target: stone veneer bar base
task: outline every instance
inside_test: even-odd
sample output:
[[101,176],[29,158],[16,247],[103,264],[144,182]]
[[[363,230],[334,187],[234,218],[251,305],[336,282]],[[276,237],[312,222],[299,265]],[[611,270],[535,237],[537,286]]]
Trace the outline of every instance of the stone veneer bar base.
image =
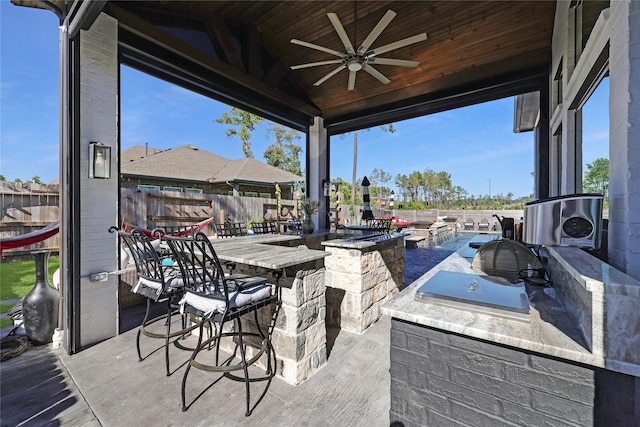
[[326,277],[327,325],[351,332],[362,333],[381,317],[381,305],[395,296],[403,288],[404,268],[404,236],[397,236],[381,242],[372,243],[364,241],[356,242],[333,240],[324,243],[325,251],[332,254],[325,259]]
[[[282,303],[272,335],[272,341],[277,357],[276,374],[290,384],[299,384],[312,375],[327,362],[325,317],[326,313],[325,286],[325,270],[322,259],[293,267],[288,267],[279,281],[282,293]],[[269,270],[239,264],[236,273],[263,276],[273,281]],[[263,310],[260,319],[263,331],[270,319],[270,312]],[[258,364],[264,366],[264,355]],[[250,324],[244,323],[248,328],[253,329]],[[251,322],[250,318],[242,322]],[[252,355],[251,348],[247,354]]]
[[391,396],[390,425],[395,426],[426,425],[431,426],[454,426],[471,425],[479,427],[550,425],[557,426],[636,426],[638,421],[634,414],[640,413],[640,381],[637,377],[558,359],[524,350],[500,345],[400,320],[393,319],[391,331]]

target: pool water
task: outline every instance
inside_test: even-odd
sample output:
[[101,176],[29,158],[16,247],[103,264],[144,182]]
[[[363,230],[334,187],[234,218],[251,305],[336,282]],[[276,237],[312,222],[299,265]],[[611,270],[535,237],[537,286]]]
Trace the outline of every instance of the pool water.
[[483,243],[498,238],[498,235],[465,233],[457,236],[453,239],[430,246],[411,248],[405,248],[405,261],[404,280],[405,286],[410,284],[453,253],[456,252],[461,256],[468,259],[470,263],[477,250],[469,246],[469,242],[476,242]]

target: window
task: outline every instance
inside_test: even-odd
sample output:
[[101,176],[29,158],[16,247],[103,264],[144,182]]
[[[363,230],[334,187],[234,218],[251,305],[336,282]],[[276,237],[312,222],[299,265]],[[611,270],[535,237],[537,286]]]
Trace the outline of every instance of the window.
[[582,115],[582,136],[581,140],[582,168],[582,192],[603,194],[605,198],[605,204],[608,205],[608,174],[609,152],[609,97],[609,76],[601,80],[581,109]]
[[185,193],[192,194],[202,194],[203,192],[203,190],[202,189],[192,188],[185,188]]
[[562,141],[562,126],[560,126],[553,135],[551,148],[550,163],[551,172],[550,183],[550,196],[557,196],[562,194],[562,188],[561,186],[563,174],[562,163],[563,156]]
[[160,187],[159,186],[149,185],[138,185],[137,188],[138,190],[149,191],[159,191],[160,189]]
[[181,187],[165,186],[164,188],[163,186],[163,191],[172,192],[183,192],[183,190]]
[[562,71],[563,65],[562,59],[559,64],[553,80],[552,89],[552,108],[554,111],[556,107],[563,102],[563,81],[562,83],[563,75]]
[[258,193],[256,192],[251,192],[247,191],[245,192],[244,193],[245,197],[258,197]]
[[259,193],[259,196],[262,198],[271,198],[271,194],[269,193]]

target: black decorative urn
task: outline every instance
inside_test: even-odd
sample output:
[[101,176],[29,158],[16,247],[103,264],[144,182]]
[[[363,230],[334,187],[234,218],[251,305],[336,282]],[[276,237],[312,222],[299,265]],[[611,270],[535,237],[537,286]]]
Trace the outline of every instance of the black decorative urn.
[[36,269],[36,281],[32,289],[25,297],[22,304],[24,325],[27,336],[36,344],[44,344],[52,342],[53,335],[58,323],[59,301],[60,297],[59,292],[49,284],[48,277],[48,260],[50,253],[49,251],[37,251],[32,253],[35,259]]

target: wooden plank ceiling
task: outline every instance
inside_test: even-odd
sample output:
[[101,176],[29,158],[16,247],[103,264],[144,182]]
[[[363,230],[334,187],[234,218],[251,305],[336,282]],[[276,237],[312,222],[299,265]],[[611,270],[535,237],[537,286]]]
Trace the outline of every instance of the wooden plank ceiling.
[[[145,68],[142,60],[122,60],[150,72],[164,68],[162,64],[174,63],[173,72],[156,72],[161,77],[180,74],[179,83],[195,76],[193,88],[218,85],[209,95],[227,91],[225,102],[236,98],[239,106],[254,101],[261,105],[257,111],[266,111],[270,104],[281,116],[292,110],[300,118],[322,116],[329,123],[394,108],[407,108],[418,101],[464,91],[481,83],[529,75],[542,69],[547,73],[550,62],[555,1],[356,1],[108,1],[103,11],[119,19],[121,43],[129,53],[125,58],[141,57],[140,52],[161,60]],[[375,65],[391,82],[385,85],[366,72],[359,70],[353,91],[347,90],[348,70],[343,70],[317,87],[312,84],[336,68],[335,64],[292,70],[292,65],[337,59],[331,54],[290,43],[293,38],[343,52],[345,48],[327,16],[329,12],[336,13],[356,49],[388,10],[392,10],[398,14],[372,44],[374,48],[424,32],[428,39],[388,52],[381,57],[417,61],[421,64],[415,68],[386,65]]]

